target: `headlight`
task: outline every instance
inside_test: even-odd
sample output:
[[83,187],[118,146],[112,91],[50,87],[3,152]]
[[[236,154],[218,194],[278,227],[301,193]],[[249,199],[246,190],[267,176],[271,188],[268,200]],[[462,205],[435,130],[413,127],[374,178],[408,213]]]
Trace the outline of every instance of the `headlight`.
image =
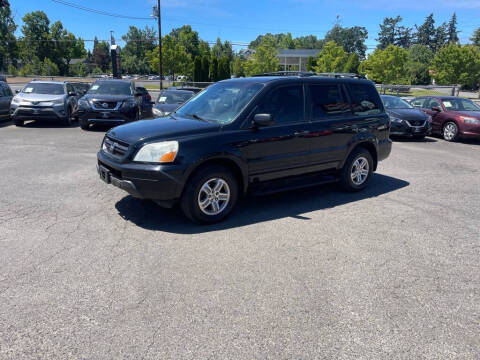
[[164,116],[164,112],[163,111],[156,108],[152,108],[152,113],[157,116]]
[[61,104],[62,106],[64,103],[64,99],[60,98],[61,99],[55,99],[51,101],[53,103],[51,104],[57,105]]
[[122,103],[122,107],[130,108],[135,106],[136,104],[136,102],[132,99],[128,100],[124,100],[123,105]]
[[178,141],[166,141],[164,142],[154,143],[148,144],[142,147],[137,153],[134,158],[134,161],[144,162],[165,163],[170,163],[174,161],[176,157],[178,150]]
[[14,104],[18,104],[22,101],[17,97],[13,97],[12,99],[12,103]]
[[83,99],[79,99],[77,104],[79,108],[89,108],[90,106],[89,102],[87,100]]
[[462,117],[463,121],[467,124],[469,124],[480,125],[480,120],[475,118],[466,117]]
[[390,117],[391,121],[391,122],[400,123],[404,122],[403,121],[403,120],[392,116]]

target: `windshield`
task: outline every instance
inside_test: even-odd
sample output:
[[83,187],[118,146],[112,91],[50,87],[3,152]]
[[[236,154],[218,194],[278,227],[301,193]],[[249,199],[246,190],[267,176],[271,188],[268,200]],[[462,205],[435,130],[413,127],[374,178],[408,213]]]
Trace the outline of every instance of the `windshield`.
[[176,91],[162,91],[159,96],[157,100],[157,104],[182,104],[192,97],[194,95],[191,93]]
[[65,94],[64,86],[62,84],[46,83],[30,83],[21,91],[24,93],[42,94],[57,95],[61,95]]
[[383,97],[382,95],[382,98],[385,108],[390,109],[411,109],[414,107],[404,100],[400,98],[394,97]]
[[264,84],[241,81],[228,81],[214,84],[194,97],[177,111],[178,114],[185,116],[193,117],[222,124],[227,124],[233,121],[248,103],[262,88]]
[[105,81],[101,81],[93,84],[88,91],[88,94],[93,94],[114,95],[133,95],[130,83],[128,82]]
[[442,102],[444,106],[447,110],[456,111],[480,111],[480,106],[477,105],[472,101],[468,99],[445,99],[447,100],[442,100]]

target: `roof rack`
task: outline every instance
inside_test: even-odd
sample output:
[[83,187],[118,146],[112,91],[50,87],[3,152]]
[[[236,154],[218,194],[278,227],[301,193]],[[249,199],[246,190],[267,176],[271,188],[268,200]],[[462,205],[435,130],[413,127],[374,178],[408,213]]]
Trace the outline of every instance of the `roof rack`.
[[270,76],[295,76],[304,77],[315,76],[316,74],[312,72],[292,71],[278,71],[276,72],[270,72],[253,75],[253,77]]
[[358,74],[354,73],[318,73],[315,75],[328,77],[343,78],[352,78],[361,79],[365,79],[367,78],[363,75]]

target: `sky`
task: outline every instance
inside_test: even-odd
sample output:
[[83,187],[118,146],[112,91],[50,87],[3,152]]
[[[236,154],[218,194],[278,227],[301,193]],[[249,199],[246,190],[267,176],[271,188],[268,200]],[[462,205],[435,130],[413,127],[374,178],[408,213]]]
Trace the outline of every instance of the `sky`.
[[[219,37],[237,44],[234,49],[238,50],[253,40],[260,34],[286,32],[291,32],[293,37],[313,34],[320,38],[333,26],[338,15],[342,26],[365,26],[370,34],[366,44],[372,50],[375,46],[380,24],[385,17],[403,16],[403,25],[412,26],[422,23],[432,11],[437,25],[449,20],[453,12],[457,13],[459,35],[461,43],[468,43],[472,32],[480,26],[480,0],[278,0],[162,0],[162,35],[173,29],[189,23],[202,39],[213,43]],[[153,19],[140,20],[116,18],[86,12],[56,3],[51,0],[10,0],[12,12],[19,27],[16,32],[21,35],[22,18],[26,13],[37,10],[43,10],[52,22],[61,20],[65,28],[84,39],[92,39],[96,36],[100,39],[109,39],[111,29],[118,41],[128,30],[129,24],[142,28],[148,25],[157,29],[157,22]],[[66,0],[69,2],[108,12],[136,17],[150,17],[155,0]],[[92,48],[92,42],[86,42],[86,48]],[[123,42],[117,42],[121,47]]]

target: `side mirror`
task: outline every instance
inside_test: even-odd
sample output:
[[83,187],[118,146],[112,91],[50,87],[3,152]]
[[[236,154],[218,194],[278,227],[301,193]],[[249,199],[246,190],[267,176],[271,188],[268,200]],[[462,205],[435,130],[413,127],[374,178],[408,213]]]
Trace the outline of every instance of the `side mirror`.
[[437,112],[441,112],[443,110],[438,106],[434,106],[430,109],[433,111]]
[[264,127],[273,125],[274,121],[273,116],[270,114],[256,114],[254,117],[253,121],[256,126],[259,127]]

